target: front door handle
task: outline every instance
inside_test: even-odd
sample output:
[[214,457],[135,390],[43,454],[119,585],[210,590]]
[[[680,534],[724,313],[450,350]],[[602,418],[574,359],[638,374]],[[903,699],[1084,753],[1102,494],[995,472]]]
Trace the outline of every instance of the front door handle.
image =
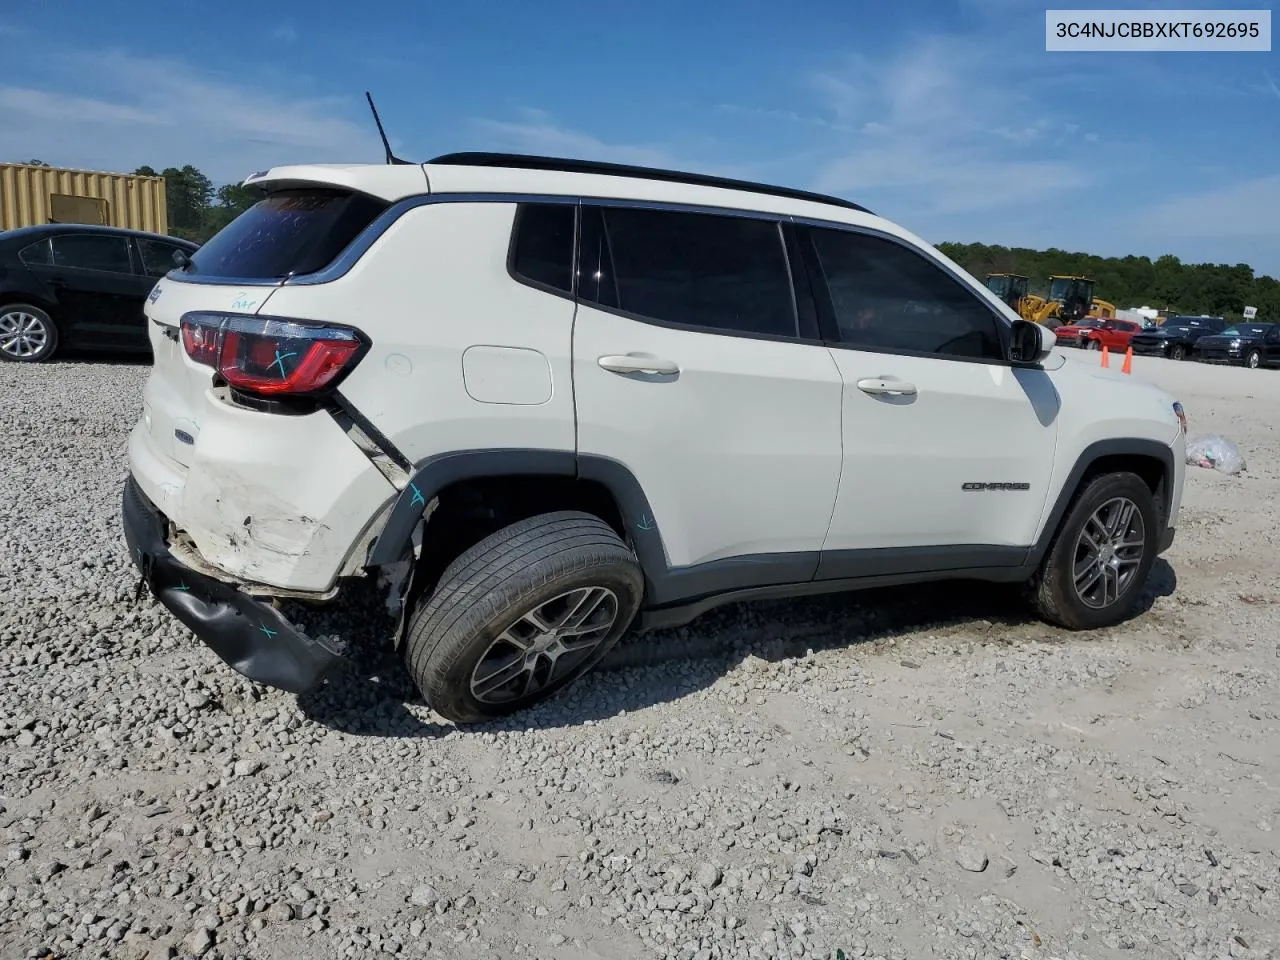
[[654,357],[629,354],[627,355],[608,355],[599,357],[597,362],[602,369],[619,374],[642,373],[672,375],[679,373],[679,365],[672,361]]
[[911,396],[917,394],[917,389],[914,384],[893,380],[888,380],[880,378],[868,378],[857,381],[857,387],[865,393],[873,395],[890,395]]

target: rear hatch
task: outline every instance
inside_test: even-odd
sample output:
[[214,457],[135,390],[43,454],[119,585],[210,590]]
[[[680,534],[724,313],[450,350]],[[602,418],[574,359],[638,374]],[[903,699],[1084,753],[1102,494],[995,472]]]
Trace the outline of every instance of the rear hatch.
[[144,399],[144,419],[157,449],[187,467],[200,433],[199,413],[205,392],[215,383],[214,367],[191,360],[193,332],[180,329],[183,317],[194,313],[260,315],[276,290],[288,279],[324,270],[390,204],[386,201],[344,189],[318,186],[290,187],[272,191],[195,252],[188,267],[171,273],[154,287],[145,309],[155,361]]

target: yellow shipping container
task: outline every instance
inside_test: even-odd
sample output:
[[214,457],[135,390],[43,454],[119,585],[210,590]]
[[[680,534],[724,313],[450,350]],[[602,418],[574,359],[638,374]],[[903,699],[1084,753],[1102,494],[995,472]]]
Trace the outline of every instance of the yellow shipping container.
[[114,173],[65,169],[22,164],[0,164],[0,230],[54,222],[100,224],[164,234],[168,232],[165,182],[163,178]]

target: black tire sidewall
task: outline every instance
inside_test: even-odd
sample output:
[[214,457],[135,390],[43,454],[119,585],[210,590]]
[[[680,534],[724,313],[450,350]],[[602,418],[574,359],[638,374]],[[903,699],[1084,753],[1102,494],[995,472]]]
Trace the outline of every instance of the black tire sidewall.
[[0,315],[13,311],[21,311],[38,317],[45,325],[49,333],[49,337],[45,347],[42,351],[30,357],[23,358],[13,357],[6,354],[0,353],[0,360],[13,363],[37,363],[45,361],[51,358],[58,348],[60,336],[57,324],[48,312],[31,304],[19,302],[14,302],[0,305]]
[[1261,365],[1261,355],[1259,351],[1255,350],[1251,350],[1246,354],[1245,361],[1245,366],[1252,369],[1255,369]]
[[[1130,616],[1140,599],[1155,561],[1160,532],[1161,512],[1149,487],[1139,476],[1129,473],[1104,474],[1089,482],[1067,513],[1043,566],[1040,583],[1042,613],[1047,602],[1052,611],[1048,618],[1069,629],[1099,629],[1120,623]],[[1126,591],[1114,604],[1102,609],[1089,608],[1076,594],[1073,581],[1074,556],[1077,540],[1084,523],[1105,502],[1121,495],[1136,503],[1142,515],[1145,533],[1144,553],[1137,572]]]
[[[470,605],[434,636],[420,636],[417,621],[423,612],[416,613],[406,651],[410,672],[431,709],[454,722],[481,722],[517,712],[548,699],[596,666],[626,632],[640,607],[644,586],[643,571],[619,538],[609,559],[587,565],[574,559],[578,551],[557,554],[524,566],[508,577],[494,577],[482,599]],[[498,636],[526,612],[570,590],[589,586],[607,587],[617,595],[620,615],[607,636],[581,664],[553,683],[530,696],[502,703],[487,703],[474,698],[469,685],[477,663]],[[442,576],[436,591],[449,590],[468,557],[492,548],[505,531],[499,531],[462,555]],[[432,648],[423,659],[415,656],[415,644],[430,643]]]
[[1186,356],[1186,349],[1180,345],[1175,345],[1171,351],[1171,359],[1178,361],[1184,360]]

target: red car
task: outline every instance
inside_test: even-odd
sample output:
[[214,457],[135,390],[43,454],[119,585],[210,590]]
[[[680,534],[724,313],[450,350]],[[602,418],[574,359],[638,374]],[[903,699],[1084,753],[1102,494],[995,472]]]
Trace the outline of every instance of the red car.
[[1117,319],[1103,320],[1100,325],[1086,331],[1082,337],[1081,345],[1089,349],[1098,350],[1105,346],[1112,352],[1118,351],[1123,352],[1128,348],[1133,337],[1144,330],[1144,325],[1140,322]]
[[1103,323],[1101,319],[1090,317],[1085,317],[1075,323],[1062,325],[1055,330],[1058,345],[1079,347],[1083,345],[1083,340],[1086,334]]
[[1119,319],[1107,319],[1085,318],[1078,324],[1059,328],[1057,334],[1060,343],[1067,343],[1093,350],[1101,350],[1104,345],[1111,351],[1126,351],[1133,336],[1143,331],[1144,325],[1138,322]]

